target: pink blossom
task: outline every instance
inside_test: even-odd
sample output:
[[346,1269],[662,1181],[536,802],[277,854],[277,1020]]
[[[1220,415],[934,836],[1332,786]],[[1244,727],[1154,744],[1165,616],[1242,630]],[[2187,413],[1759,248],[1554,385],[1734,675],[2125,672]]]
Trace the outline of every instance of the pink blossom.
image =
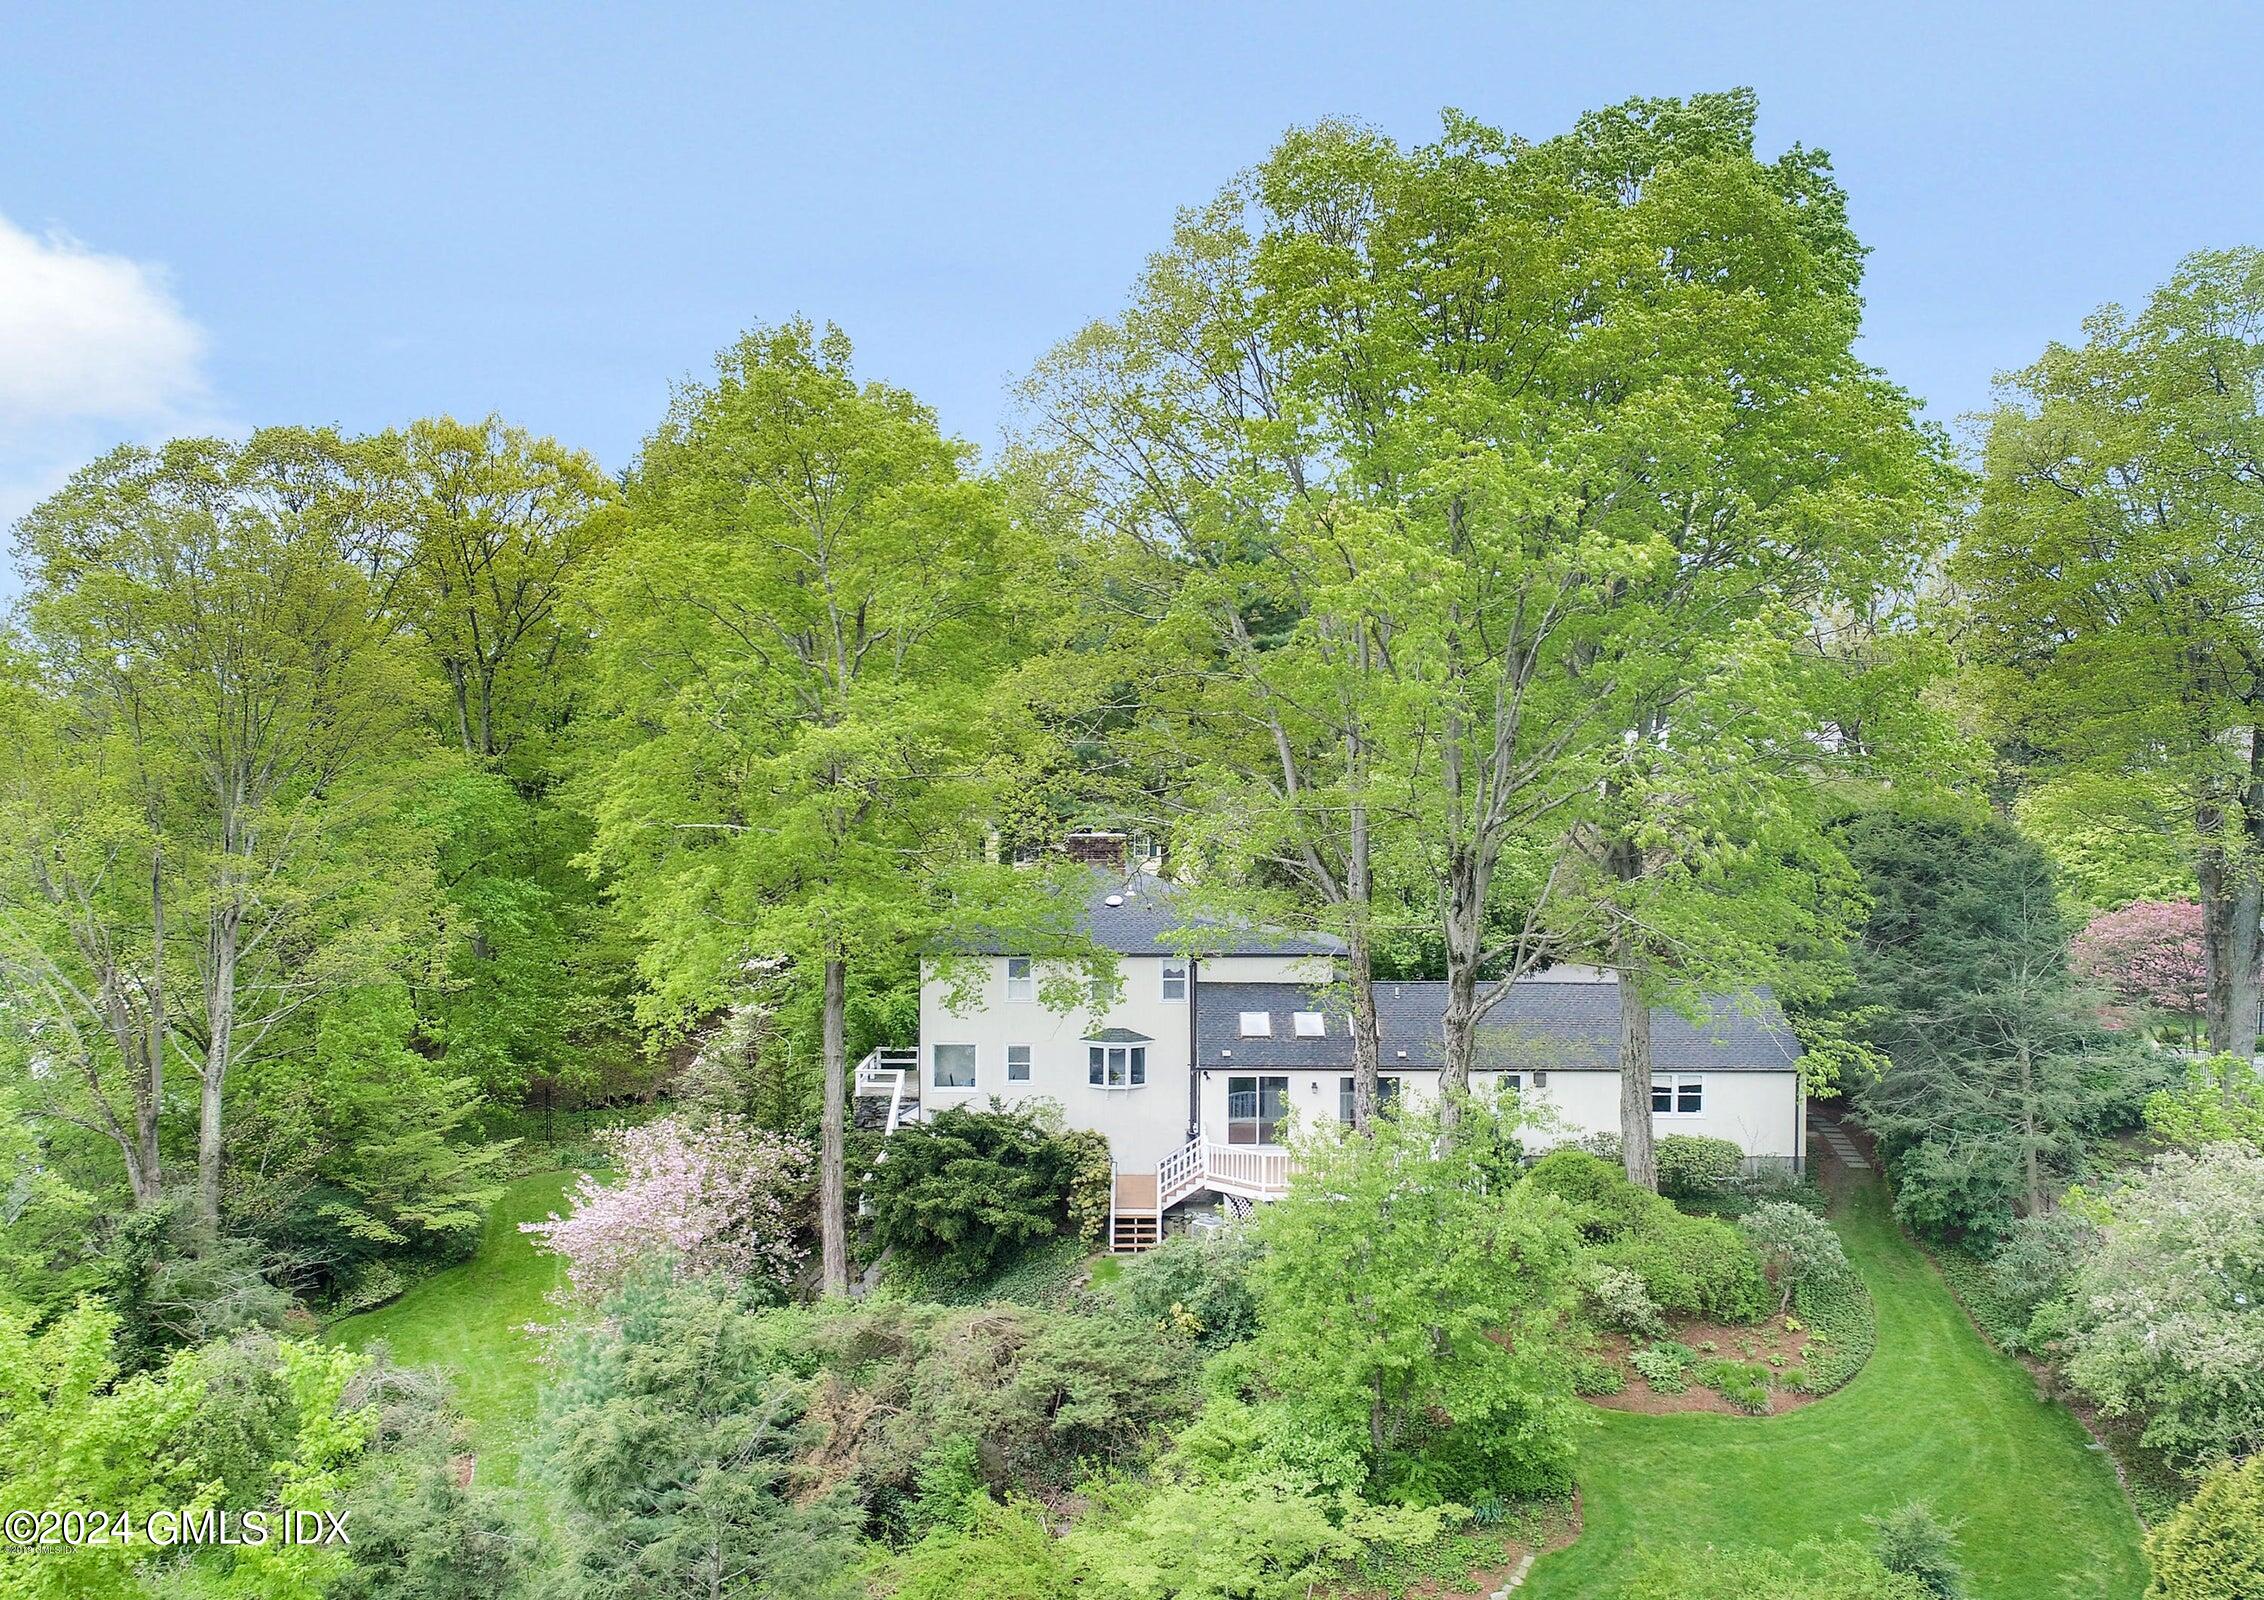
[[740,1117],[721,1117],[695,1130],[671,1116],[639,1126],[609,1130],[599,1137],[613,1158],[614,1182],[582,1175],[571,1194],[571,1214],[519,1225],[565,1261],[573,1298],[590,1305],[605,1299],[638,1267],[665,1259],[679,1277],[720,1272],[785,1286],[792,1281],[806,1253],[797,1246],[788,1207],[808,1192],[814,1161],[808,1142],[753,1127]]
[[2118,909],[2097,914],[2073,942],[2071,954],[2077,969],[2109,989],[2125,1004],[2147,1007],[2179,1017],[2194,1018],[2206,1012],[2207,972],[2200,907],[2191,901],[2138,901]]

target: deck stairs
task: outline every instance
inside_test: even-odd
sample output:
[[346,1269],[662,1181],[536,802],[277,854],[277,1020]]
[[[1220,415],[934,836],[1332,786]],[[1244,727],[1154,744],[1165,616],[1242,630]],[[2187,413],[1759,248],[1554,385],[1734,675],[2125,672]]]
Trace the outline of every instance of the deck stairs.
[[905,1122],[919,1120],[920,1088],[917,1051],[908,1049],[875,1049],[856,1065],[853,1082],[853,1096],[855,1100],[872,1102],[883,1134],[892,1134]]
[[1108,1237],[1112,1252],[1137,1254],[1161,1242],[1163,1213],[1205,1189],[1218,1195],[1223,1212],[1237,1218],[1249,1215],[1257,1203],[1286,1193],[1291,1167],[1289,1154],[1282,1150],[1230,1145],[1199,1137],[1164,1158],[1155,1173],[1114,1173]]

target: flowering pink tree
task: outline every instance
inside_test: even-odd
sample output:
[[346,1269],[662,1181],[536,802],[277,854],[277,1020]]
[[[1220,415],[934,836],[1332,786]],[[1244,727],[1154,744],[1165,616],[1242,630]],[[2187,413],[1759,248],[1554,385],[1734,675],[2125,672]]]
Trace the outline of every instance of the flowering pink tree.
[[608,1130],[600,1139],[611,1155],[616,1176],[609,1184],[584,1174],[571,1194],[571,1214],[519,1226],[565,1260],[573,1298],[592,1305],[617,1289],[634,1268],[665,1259],[680,1277],[721,1273],[787,1286],[806,1255],[796,1243],[789,1209],[808,1195],[814,1158],[808,1142],[755,1128],[740,1117],[720,1117],[697,1130],[666,1116],[641,1126]]
[[2192,901],[2140,901],[2096,915],[2073,942],[2071,953],[2076,968],[2108,988],[2125,1004],[2145,1007],[2187,1020],[2189,1026],[2207,1011],[2207,974],[2200,906]]

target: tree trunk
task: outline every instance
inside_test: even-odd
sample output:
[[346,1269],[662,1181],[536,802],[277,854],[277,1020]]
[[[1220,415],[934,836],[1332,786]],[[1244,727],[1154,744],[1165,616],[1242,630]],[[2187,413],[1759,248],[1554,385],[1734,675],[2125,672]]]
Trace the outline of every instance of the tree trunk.
[[[1371,1130],[1380,1102],[1380,1029],[1373,999],[1370,912],[1372,893],[1369,828],[1364,801],[1355,799],[1349,810],[1349,846],[1346,877],[1346,898],[1348,903],[1346,981],[1349,992],[1354,1086],[1353,1125],[1363,1135]],[[1346,739],[1352,762],[1359,760],[1360,740],[1356,732]]]
[[1620,1114],[1623,1162],[1629,1182],[1655,1193],[1658,1180],[1653,1136],[1652,1101],[1653,1054],[1650,1004],[1644,990],[1640,961],[1630,948],[1632,942],[1622,935],[1621,967],[1618,974]]
[[1442,1024],[1442,1068],[1440,1078],[1440,1123],[1442,1134],[1451,1138],[1458,1126],[1461,1102],[1467,1097],[1476,1063],[1477,991],[1484,933],[1484,882],[1474,850],[1457,849],[1450,858],[1445,889],[1446,903],[1443,925],[1447,974],[1447,995]]
[[135,1114],[135,1141],[139,1152],[136,1164],[135,1199],[137,1208],[146,1209],[157,1205],[162,1195],[162,1166],[159,1145],[159,1122],[163,1107],[164,1063],[168,1024],[164,986],[164,944],[165,910],[162,849],[153,849],[151,864],[152,933],[143,1068],[133,1087]]
[[2042,1214],[2046,1203],[2040,1157],[2040,1136],[2037,1127],[2033,1061],[2028,1042],[2024,1039],[2015,1047],[2020,1100],[2019,1122],[2023,1144],[2022,1154],[2025,1214],[2033,1216]]
[[212,944],[211,987],[207,997],[208,1041],[200,1079],[200,1092],[195,1219],[199,1231],[207,1241],[218,1237],[223,1146],[223,1093],[232,1047],[236,942],[233,912],[223,911],[217,919]]
[[1348,941],[1346,981],[1348,986],[1354,1085],[1354,1128],[1363,1134],[1370,1132],[1381,1103],[1380,1077],[1380,1025],[1376,1010],[1371,965],[1371,952],[1365,927],[1358,927]]
[[2207,980],[2207,1036],[2211,1051],[2247,1057],[2255,1048],[2258,996],[2259,922],[2264,903],[2252,875],[2218,844],[2208,849],[2199,865]]
[[848,1285],[845,1212],[845,1119],[847,1099],[845,1049],[845,961],[835,957],[825,962],[822,1027],[822,1045],[824,1078],[820,1173],[820,1219],[823,1292],[829,1296],[847,1295]]

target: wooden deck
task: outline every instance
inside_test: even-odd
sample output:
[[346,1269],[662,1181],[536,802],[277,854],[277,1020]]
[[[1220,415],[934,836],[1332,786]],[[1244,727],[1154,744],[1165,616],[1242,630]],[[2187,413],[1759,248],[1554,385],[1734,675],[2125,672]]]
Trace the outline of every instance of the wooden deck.
[[1120,1213],[1140,1213],[1153,1214],[1159,1211],[1157,1174],[1151,1173],[1118,1173],[1115,1179],[1115,1209]]

